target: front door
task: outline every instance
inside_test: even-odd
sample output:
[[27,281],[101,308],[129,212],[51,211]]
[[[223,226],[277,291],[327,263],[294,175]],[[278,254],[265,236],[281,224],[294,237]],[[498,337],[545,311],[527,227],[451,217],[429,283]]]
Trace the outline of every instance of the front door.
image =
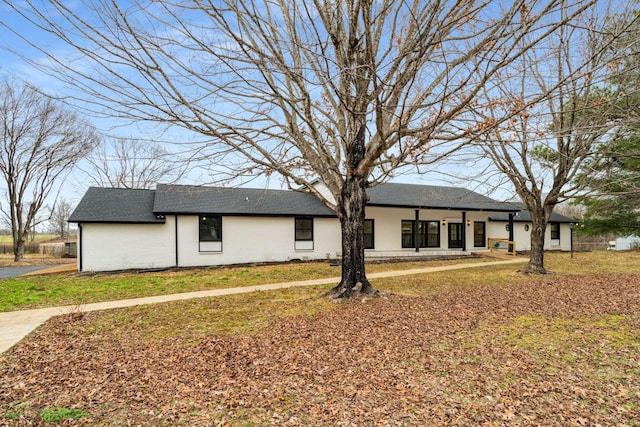
[[448,223],[448,248],[463,248],[462,234],[463,230],[462,229],[463,223]]

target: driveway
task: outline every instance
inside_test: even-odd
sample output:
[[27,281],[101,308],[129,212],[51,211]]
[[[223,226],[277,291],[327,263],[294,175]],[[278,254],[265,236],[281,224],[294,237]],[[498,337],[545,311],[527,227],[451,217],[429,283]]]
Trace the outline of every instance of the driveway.
[[41,265],[39,266],[32,266],[10,267],[4,267],[0,268],[0,279],[3,279],[15,277],[25,274],[53,267],[53,265]]

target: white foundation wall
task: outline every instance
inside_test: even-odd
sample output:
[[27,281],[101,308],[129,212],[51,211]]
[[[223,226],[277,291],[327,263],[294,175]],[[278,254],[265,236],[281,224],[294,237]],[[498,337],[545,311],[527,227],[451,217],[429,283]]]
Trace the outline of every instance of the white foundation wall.
[[206,266],[236,264],[258,262],[282,262],[296,259],[307,260],[334,258],[341,250],[341,238],[339,222],[334,218],[314,218],[313,241],[313,249],[303,250],[295,250],[295,219],[291,217],[256,217],[222,216],[222,250],[217,252],[208,252],[200,251],[199,238],[199,216],[179,216],[178,221],[178,258],[179,266]]
[[169,217],[165,224],[101,224],[85,223],[81,224],[81,241],[79,238],[78,259],[78,268],[82,271],[110,271],[126,269],[162,268],[174,266],[175,262],[174,252],[175,243],[173,231],[173,218]]

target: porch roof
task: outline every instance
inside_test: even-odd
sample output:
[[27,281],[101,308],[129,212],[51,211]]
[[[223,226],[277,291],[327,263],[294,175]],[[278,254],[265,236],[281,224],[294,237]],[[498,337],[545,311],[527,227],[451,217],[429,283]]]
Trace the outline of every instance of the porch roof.
[[[552,212],[550,217],[549,222],[562,223],[575,223],[576,220],[560,214]],[[524,209],[519,211],[514,215],[513,220],[515,222],[531,222],[531,216],[529,211]],[[501,222],[509,220],[508,214],[497,214],[489,216],[489,221],[497,221]]]
[[520,208],[510,203],[496,201],[488,197],[464,188],[441,186],[422,185],[395,183],[386,183],[368,189],[367,193],[370,198],[368,206],[398,207],[420,209],[436,209],[470,211],[513,212],[518,212]]

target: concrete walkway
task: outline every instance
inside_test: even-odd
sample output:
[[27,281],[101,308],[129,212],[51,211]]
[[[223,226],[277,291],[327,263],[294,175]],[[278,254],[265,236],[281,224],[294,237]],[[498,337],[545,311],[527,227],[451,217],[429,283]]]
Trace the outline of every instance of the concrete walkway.
[[[0,353],[5,352],[39,326],[53,316],[79,311],[85,312],[159,303],[205,297],[212,297],[295,287],[335,284],[340,281],[340,277],[318,279],[295,282],[290,282],[253,286],[211,290],[165,295],[87,304],[79,306],[67,306],[7,312],[0,313]],[[403,276],[451,270],[528,262],[528,258],[516,258],[502,261],[460,264],[407,270],[373,273],[366,275],[370,279]]]

